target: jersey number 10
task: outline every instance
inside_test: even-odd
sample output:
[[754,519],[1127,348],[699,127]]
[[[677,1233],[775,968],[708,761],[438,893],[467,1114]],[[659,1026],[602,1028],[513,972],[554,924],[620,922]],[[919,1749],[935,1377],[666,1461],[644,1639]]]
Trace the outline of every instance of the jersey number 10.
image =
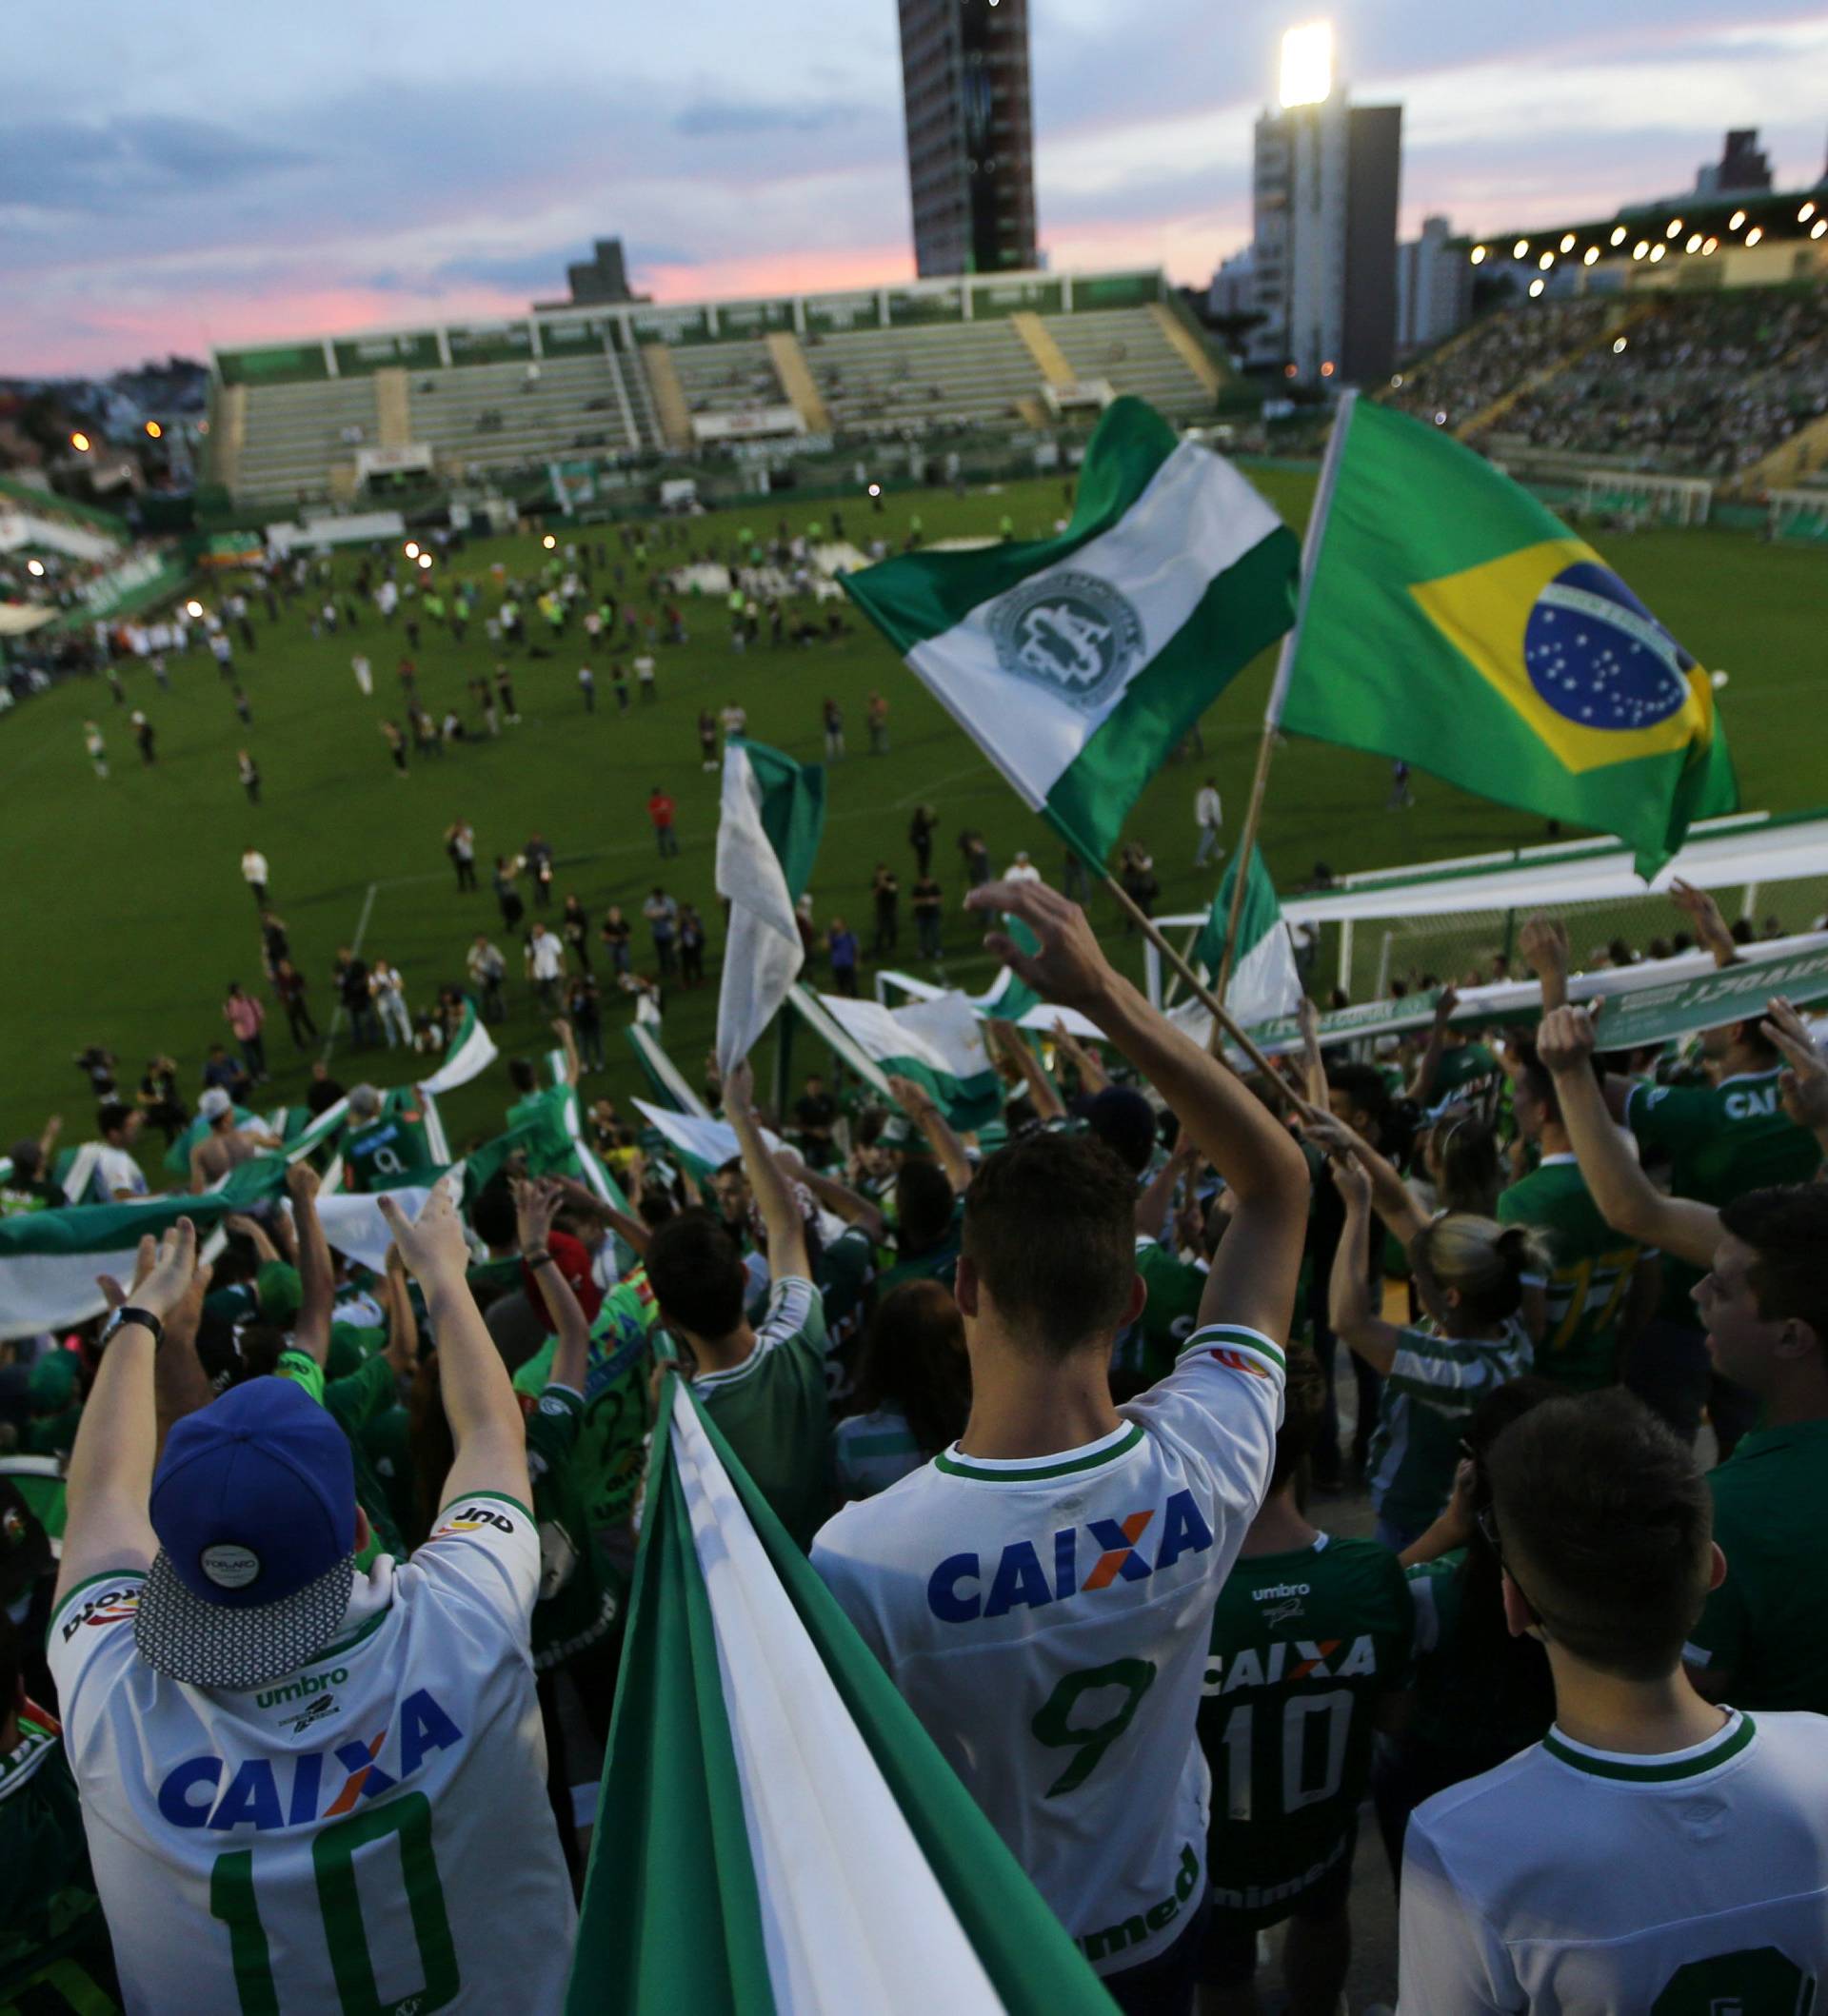
[[[328,1826],[313,1839],[311,1851],[324,1930],[343,2016],[426,2016],[454,2001],[460,1986],[459,1968],[432,1844],[430,1805],[423,1793],[411,1792]],[[407,1899],[425,1983],[418,1994],[384,2003],[378,1991],[353,1863],[356,1850],[389,1835],[397,1836]],[[267,1932],[261,1920],[253,1879],[253,1850],[241,1848],[218,1855],[210,1875],[210,1911],[228,1927],[232,1967],[242,2016],[276,2016],[280,2006]]]

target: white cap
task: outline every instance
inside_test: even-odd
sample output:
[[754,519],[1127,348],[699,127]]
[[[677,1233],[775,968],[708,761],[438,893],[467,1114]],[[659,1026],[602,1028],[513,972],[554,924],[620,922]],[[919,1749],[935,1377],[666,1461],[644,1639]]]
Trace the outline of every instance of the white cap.
[[232,1111],[232,1102],[228,1093],[221,1086],[210,1086],[200,1097],[198,1109],[201,1116],[209,1120]]

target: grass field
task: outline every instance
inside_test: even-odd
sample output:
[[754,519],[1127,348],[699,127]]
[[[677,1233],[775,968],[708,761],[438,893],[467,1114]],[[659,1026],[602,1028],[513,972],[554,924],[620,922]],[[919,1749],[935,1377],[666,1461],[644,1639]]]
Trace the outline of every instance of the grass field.
[[[1023,845],[1053,878],[1063,852],[882,642],[861,626],[840,645],[734,654],[716,605],[690,605],[691,642],[660,650],[660,704],[617,715],[605,650],[597,652],[598,712],[586,717],[575,679],[585,643],[576,627],[552,657],[514,659],[522,725],[394,775],[377,723],[400,708],[394,666],[407,640],[367,611],[360,632],[313,641],[303,597],[271,627],[256,601],[257,652],[236,651],[254,722],[245,731],[206,652],[174,662],[169,696],[143,669],[125,672],[129,706],[144,706],[158,730],[158,764],[144,768],[103,681],[71,682],[0,719],[0,940],[9,953],[0,1040],[0,1144],[64,1112],[70,1140],[92,1133],[86,1084],[70,1060],[89,1041],[112,1047],[129,1085],[154,1051],[178,1057],[190,1097],[228,980],[259,981],[259,933],[237,861],[249,840],[261,845],[320,1024],[328,1024],[334,950],[353,939],[401,967],[415,1009],[462,974],[469,936],[499,925],[487,865],[541,828],[559,852],[558,892],[635,910],[657,878],[711,921],[711,980],[702,992],[669,997],[664,1041],[693,1073],[711,1035],[719,934],[711,876],[717,778],[701,773],[694,727],[700,705],[741,699],[753,735],[809,761],[821,755],[820,702],[830,693],[845,707],[852,755],[833,770],[824,853],[812,886],[820,923],[842,912],[869,941],[869,873],[884,858],[904,876],[903,961],[913,960],[907,815],[922,798],[941,810],[936,869],[951,897],[964,886],[952,840],[967,825],[983,830],[999,868]],[[1823,555],[1724,534],[1665,531],[1596,543],[1702,662],[1732,673],[1722,703],[1747,808],[1795,810],[1828,799],[1819,698],[1828,685]],[[1417,809],[1386,816],[1382,761],[1299,742],[1279,755],[1262,838],[1278,882],[1299,881],[1321,858],[1341,871],[1523,843],[1542,837],[1540,822],[1419,777]],[[1152,848],[1167,908],[1203,905],[1216,879],[1193,871],[1192,795],[1205,769],[1218,776],[1232,825],[1243,808],[1270,666],[1254,664],[1206,717],[1207,761],[1168,767],[1140,803],[1129,830]],[[945,491],[890,497],[884,517],[847,507],[847,529],[899,539],[917,509],[928,539],[994,531],[1007,510],[1023,537],[1048,530],[1062,504],[1051,480],[955,498]],[[417,655],[421,702],[437,717],[448,703],[474,720],[465,682],[493,663],[479,623],[464,648],[427,626]],[[498,1131],[507,1094],[501,1067],[444,1102],[453,1143]],[[800,527],[830,506],[787,503],[696,521],[693,544],[725,543],[740,523]],[[460,897],[441,846],[445,827],[461,814],[476,826],[483,890]],[[679,800],[683,854],[660,872],[644,802],[657,781]],[[628,1010],[607,998],[608,1072],[586,1082],[621,1099],[642,1088],[619,1029]],[[311,1055],[293,1052],[274,1003],[267,1031],[275,1101],[300,1093]],[[453,570],[485,581],[492,562],[531,572],[538,547],[533,539],[474,542]],[[990,971],[962,918],[948,923],[948,977],[975,987]],[[404,1057],[354,1058],[341,1045],[332,1067],[343,1081],[400,1082],[412,1075]],[[1274,470],[1257,480],[1293,525],[1304,522],[1312,480]],[[864,756],[864,698],[874,687],[891,698],[892,754]],[[504,1052],[542,1042],[542,1023],[515,972]],[[236,780],[235,750],[246,743],[265,774],[264,803],[249,808]],[[81,725],[92,714],[108,735],[111,779],[91,775]],[[348,667],[358,644],[375,662],[375,697],[363,699]],[[1117,930],[1108,899],[1092,913]],[[1134,965],[1137,941],[1114,939]]]

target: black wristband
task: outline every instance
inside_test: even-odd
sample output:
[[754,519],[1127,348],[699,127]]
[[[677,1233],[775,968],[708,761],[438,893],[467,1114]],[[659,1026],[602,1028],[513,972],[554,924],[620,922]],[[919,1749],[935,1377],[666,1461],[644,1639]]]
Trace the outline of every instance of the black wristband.
[[163,1341],[164,1319],[144,1309],[130,1305],[122,1305],[114,1314],[103,1332],[101,1341],[105,1343],[118,1330],[130,1324],[146,1328],[153,1337],[155,1348]]
[[554,1264],[554,1257],[548,1249],[539,1249],[531,1252],[523,1252],[522,1256],[525,1263],[535,1269],[545,1266]]

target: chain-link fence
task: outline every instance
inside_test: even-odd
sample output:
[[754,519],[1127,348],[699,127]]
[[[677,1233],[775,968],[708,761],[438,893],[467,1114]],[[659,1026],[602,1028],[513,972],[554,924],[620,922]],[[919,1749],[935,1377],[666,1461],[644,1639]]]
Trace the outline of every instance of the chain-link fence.
[[[1516,943],[1530,910],[1515,909],[1356,921],[1347,933],[1339,923],[1324,926],[1309,984],[1321,999],[1341,985],[1354,1003],[1387,998],[1398,982],[1413,989],[1441,983],[1467,985],[1503,977],[1505,960],[1513,978],[1529,977]],[[1665,895],[1646,893],[1622,899],[1560,906],[1554,911],[1567,925],[1576,970],[1620,962],[1617,947],[1633,957],[1667,956],[1690,929],[1687,918]],[[1713,892],[1729,924],[1747,924],[1756,938],[1814,929],[1828,911],[1828,874],[1780,882],[1721,887]]]

